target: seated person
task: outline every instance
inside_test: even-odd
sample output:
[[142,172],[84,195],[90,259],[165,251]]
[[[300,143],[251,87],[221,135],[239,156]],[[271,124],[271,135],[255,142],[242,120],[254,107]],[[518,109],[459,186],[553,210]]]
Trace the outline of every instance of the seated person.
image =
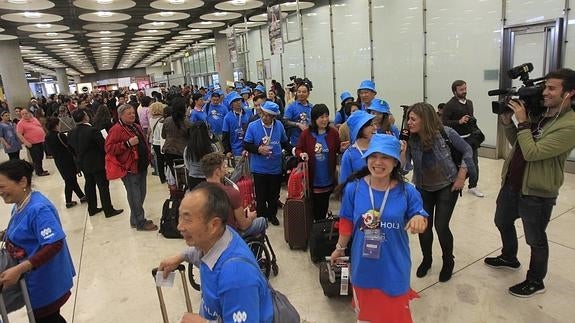
[[239,232],[241,236],[249,236],[258,235],[264,233],[267,228],[267,220],[263,217],[258,218],[255,211],[250,211],[249,208],[242,208],[242,199],[238,189],[230,186],[223,185],[222,182],[226,174],[226,160],[223,154],[215,152],[205,155],[201,160],[200,164],[202,170],[205,175],[207,182],[216,183],[222,187],[228,196],[232,205],[233,212],[233,216],[229,217],[227,224]]
[[[226,225],[231,209],[230,202],[226,194],[218,184],[203,182],[183,198],[179,210],[179,223],[178,228],[189,247],[182,253],[163,260],[157,269],[163,272],[165,277],[184,261],[191,263],[198,267],[200,272],[201,296],[202,301],[199,314],[185,313],[180,322],[184,323],[199,322],[261,322],[272,323],[274,312],[271,290],[254,257],[253,253],[237,233]],[[237,314],[241,313],[243,320],[238,321]]]

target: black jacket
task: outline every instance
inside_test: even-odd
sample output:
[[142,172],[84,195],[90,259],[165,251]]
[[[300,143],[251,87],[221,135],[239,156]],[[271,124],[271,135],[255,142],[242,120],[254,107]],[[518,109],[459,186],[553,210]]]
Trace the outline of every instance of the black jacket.
[[96,128],[87,124],[79,124],[76,128],[71,131],[69,135],[69,143],[76,153],[79,166],[82,171],[87,174],[105,171],[105,151],[104,149],[105,141],[99,129]]

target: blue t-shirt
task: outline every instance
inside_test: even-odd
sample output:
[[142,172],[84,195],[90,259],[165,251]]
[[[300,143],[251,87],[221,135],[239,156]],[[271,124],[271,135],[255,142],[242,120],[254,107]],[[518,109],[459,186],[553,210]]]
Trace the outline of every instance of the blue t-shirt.
[[63,240],[63,247],[51,260],[26,274],[25,277],[33,309],[37,309],[50,304],[61,297],[72,288],[75,271],[65,238],[66,236],[62,228],[56,208],[45,196],[38,192],[32,192],[29,202],[20,212],[16,212],[14,207],[7,233],[7,238],[15,247],[23,249],[25,254],[24,260],[37,253],[42,246]]
[[336,125],[342,124],[347,120],[347,116],[339,110],[339,111],[336,112],[334,123]]
[[328,168],[329,170],[329,162],[328,158],[329,148],[326,140],[327,132],[322,134],[318,134],[314,132],[310,132],[316,140],[315,149],[315,168],[313,183],[313,187],[325,187],[329,186],[333,184],[330,178]]
[[380,227],[384,238],[381,245],[379,259],[372,259],[363,257],[364,232],[360,229],[363,223],[362,215],[374,208],[379,211],[386,192],[373,189],[374,205],[371,205],[369,187],[364,178],[348,183],[345,187],[341,205],[340,216],[353,222],[353,240],[350,253],[355,256],[351,259],[351,281],[353,285],[363,288],[376,288],[391,296],[398,296],[406,293],[410,287],[410,276],[411,264],[408,233],[403,229],[410,218],[417,214],[427,217],[420,194],[412,184],[406,183],[400,183],[391,189],[384,210]]
[[194,124],[193,123],[198,121],[202,121],[207,123],[207,114],[205,110],[197,111],[196,109],[192,109],[189,119],[190,123]]
[[223,120],[225,116],[228,112],[228,108],[221,104],[216,105],[210,104],[207,111],[207,121],[209,125],[212,132],[217,135],[221,135],[223,126]]
[[365,151],[361,151],[356,145],[352,145],[345,151],[342,157],[340,165],[339,176],[339,183],[344,183],[347,178],[352,174],[358,171],[367,166],[366,160],[362,158]]
[[233,156],[240,156],[243,150],[243,141],[247,127],[249,123],[249,120],[252,116],[252,111],[247,109],[243,108],[241,114],[237,114],[233,111],[228,112],[224,118],[222,132],[229,132],[230,144]]
[[[301,123],[308,126],[311,122],[311,110],[314,105],[308,102],[306,106],[302,104],[297,100],[288,105],[284,113],[284,118],[289,120],[295,122]],[[292,146],[296,146],[300,135],[302,131],[297,127],[292,128],[294,129],[290,129],[290,136],[289,141]]]
[[273,307],[272,298],[268,283],[260,270],[253,253],[245,243],[232,228],[228,227],[233,236],[228,246],[220,256],[212,270],[206,264],[202,262],[200,266],[200,275],[202,290],[202,305],[200,309],[200,314],[204,319],[216,321],[220,318],[224,323],[241,322],[262,322],[271,323],[273,319]]
[[252,153],[250,155],[250,168],[253,173],[264,174],[278,175],[282,173],[282,149],[281,144],[287,142],[287,137],[282,123],[275,119],[271,127],[264,127],[262,120],[255,120],[249,124],[246,133],[244,140],[245,142],[259,146],[264,144],[264,138],[271,137],[268,144],[272,146],[272,154],[269,156],[265,156]]
[[0,122],[0,137],[4,138],[11,147],[9,148],[4,147],[5,153],[10,153],[19,151],[22,147],[20,141],[17,136],[14,125],[12,123]]

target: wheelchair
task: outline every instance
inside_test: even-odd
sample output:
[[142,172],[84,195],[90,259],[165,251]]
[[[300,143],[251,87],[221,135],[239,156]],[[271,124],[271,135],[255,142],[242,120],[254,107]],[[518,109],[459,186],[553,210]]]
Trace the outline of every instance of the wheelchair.
[[[279,272],[279,268],[277,264],[277,259],[268,236],[263,232],[262,234],[242,237],[254,255],[261,271],[268,280],[271,273],[275,276],[277,276]],[[188,265],[188,275],[191,286],[199,292],[201,288],[199,281],[196,281],[194,271],[194,266],[191,264]]]

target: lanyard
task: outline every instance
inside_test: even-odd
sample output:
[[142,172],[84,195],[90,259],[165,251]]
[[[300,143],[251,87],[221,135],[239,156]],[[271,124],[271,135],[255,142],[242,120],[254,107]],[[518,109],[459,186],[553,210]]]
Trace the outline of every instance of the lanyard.
[[274,123],[275,125],[275,120],[272,121],[271,130],[269,136],[268,135],[268,133],[267,133],[265,125],[264,125],[263,121],[261,121],[262,127],[267,138],[268,137],[269,139],[270,144],[271,142],[271,138],[273,133]]
[[[391,181],[385,192],[384,198],[379,211],[380,217],[381,218],[383,218],[383,212],[388,198],[389,190],[389,186],[391,185]],[[372,209],[375,210],[374,199],[373,193],[371,185],[371,178],[370,176],[369,185],[369,192]]]
[[[359,147],[356,141],[353,145],[353,147],[355,147],[360,154],[360,155],[363,159],[363,153],[361,149]],[[372,203],[373,205],[373,200]]]
[[[242,108],[239,113],[238,120],[238,128],[240,128],[241,130],[242,126],[242,122],[243,108]],[[234,115],[236,114],[234,110]]]

